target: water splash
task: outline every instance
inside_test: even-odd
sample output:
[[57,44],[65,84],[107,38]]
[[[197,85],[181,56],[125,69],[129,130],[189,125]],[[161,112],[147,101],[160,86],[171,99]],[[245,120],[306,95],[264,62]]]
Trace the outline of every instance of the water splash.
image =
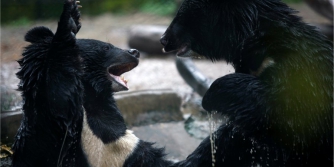
[[212,111],[214,112],[208,113],[209,124],[210,136],[211,149],[212,163],[212,167],[215,167],[215,161],[216,163],[215,155],[217,148],[216,143],[215,145],[215,141],[217,138],[217,134],[215,132],[217,128],[217,123],[213,116],[217,114],[217,111]]

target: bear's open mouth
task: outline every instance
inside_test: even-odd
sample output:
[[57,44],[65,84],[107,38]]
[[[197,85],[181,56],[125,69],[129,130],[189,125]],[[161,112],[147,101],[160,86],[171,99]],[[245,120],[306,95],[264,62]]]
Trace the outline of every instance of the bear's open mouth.
[[[108,72],[110,76],[113,83],[113,87],[117,89],[115,90],[114,91],[128,90],[128,86],[127,85],[128,81],[122,76],[121,75],[129,71],[130,71],[138,65],[138,63],[127,63],[123,64],[113,65],[108,68]],[[118,85],[115,85],[116,84]]]
[[177,49],[173,49],[167,50],[166,47],[162,49],[163,53],[168,53],[176,51],[176,55],[182,57],[187,57],[192,56],[188,54],[190,51],[191,50],[188,44],[184,44],[182,45],[181,46],[181,47]]
[[189,57],[192,55],[189,55],[190,49],[190,47],[186,44],[184,45],[182,45],[177,51],[176,55],[180,57]]
[[201,59],[201,58],[205,58],[206,57],[199,54],[192,50],[189,44],[185,43],[186,44],[181,45],[181,47],[178,47],[180,48],[174,50],[166,51],[164,47],[163,50],[163,52],[165,53],[174,52],[172,51],[177,51],[176,54],[176,56],[181,57],[189,57]]

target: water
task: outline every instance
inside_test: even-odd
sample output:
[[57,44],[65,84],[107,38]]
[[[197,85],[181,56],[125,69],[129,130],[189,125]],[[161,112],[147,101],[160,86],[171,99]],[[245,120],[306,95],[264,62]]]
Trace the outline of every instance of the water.
[[208,113],[209,126],[210,134],[211,151],[212,161],[212,167],[215,167],[215,163],[216,159],[215,160],[215,155],[217,148],[216,143],[215,145],[215,141],[217,138],[217,134],[215,132],[217,128],[217,121],[218,120],[214,119],[214,115],[218,114],[217,113],[217,111],[212,111],[214,112]]
[[205,120],[196,116],[193,115],[186,119],[185,124],[185,129],[189,135],[190,134],[193,137],[202,140],[206,138],[206,137],[210,135],[210,129],[208,123],[207,117],[206,115]]
[[203,112],[203,118],[202,115],[198,116],[199,115],[192,115],[186,120],[185,124],[185,128],[188,133],[192,136],[196,138],[203,139],[209,136],[210,140],[211,151],[212,163],[212,167],[215,167],[215,164],[216,160],[215,155],[217,150],[217,146],[215,142],[217,139],[217,133],[214,132],[219,128],[219,126],[228,122],[228,117],[222,115],[216,111],[214,111],[210,113],[206,111]]

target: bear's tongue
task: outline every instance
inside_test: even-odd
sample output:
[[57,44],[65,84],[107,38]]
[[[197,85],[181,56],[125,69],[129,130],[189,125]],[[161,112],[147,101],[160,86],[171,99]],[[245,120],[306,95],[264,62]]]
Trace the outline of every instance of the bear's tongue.
[[110,75],[111,77],[115,79],[115,81],[124,86],[127,88],[128,88],[127,83],[128,81],[122,76],[118,76],[111,74]]

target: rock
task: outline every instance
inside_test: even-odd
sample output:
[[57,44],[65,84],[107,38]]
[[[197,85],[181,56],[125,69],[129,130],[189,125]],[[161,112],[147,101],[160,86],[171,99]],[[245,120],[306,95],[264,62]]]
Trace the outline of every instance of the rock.
[[16,111],[6,112],[1,113],[1,142],[4,143],[9,144],[13,143],[14,139],[15,136],[20,125],[22,118],[22,111],[20,110]]
[[333,40],[333,11],[334,3],[333,1],[321,0],[304,0],[308,5],[309,7],[322,16],[328,19],[331,22],[328,24],[322,24],[316,23],[310,24],[318,27],[318,30],[328,37],[331,40]]
[[182,98],[177,95],[177,93],[171,90],[148,90],[145,91],[121,92],[115,95],[115,99],[119,108],[123,115],[126,123],[129,127],[134,126],[146,125],[154,123],[158,123],[176,121],[180,121],[184,119],[180,110]]
[[192,60],[190,59],[177,58],[176,61],[176,66],[178,70],[179,73],[189,86],[193,88],[193,90],[199,94],[199,95],[204,96],[206,92],[209,88],[211,84],[213,81],[210,80],[199,71],[196,67]]
[[148,54],[163,54],[162,49],[163,47],[160,42],[160,38],[167,28],[167,26],[163,26],[145,25],[136,25],[138,26],[134,26],[130,29],[129,34],[128,44],[130,48],[134,48],[142,52],[144,52]]
[[321,0],[304,0],[311,8],[319,14],[325,17],[331,21],[333,21],[333,11],[334,3],[333,1]]

